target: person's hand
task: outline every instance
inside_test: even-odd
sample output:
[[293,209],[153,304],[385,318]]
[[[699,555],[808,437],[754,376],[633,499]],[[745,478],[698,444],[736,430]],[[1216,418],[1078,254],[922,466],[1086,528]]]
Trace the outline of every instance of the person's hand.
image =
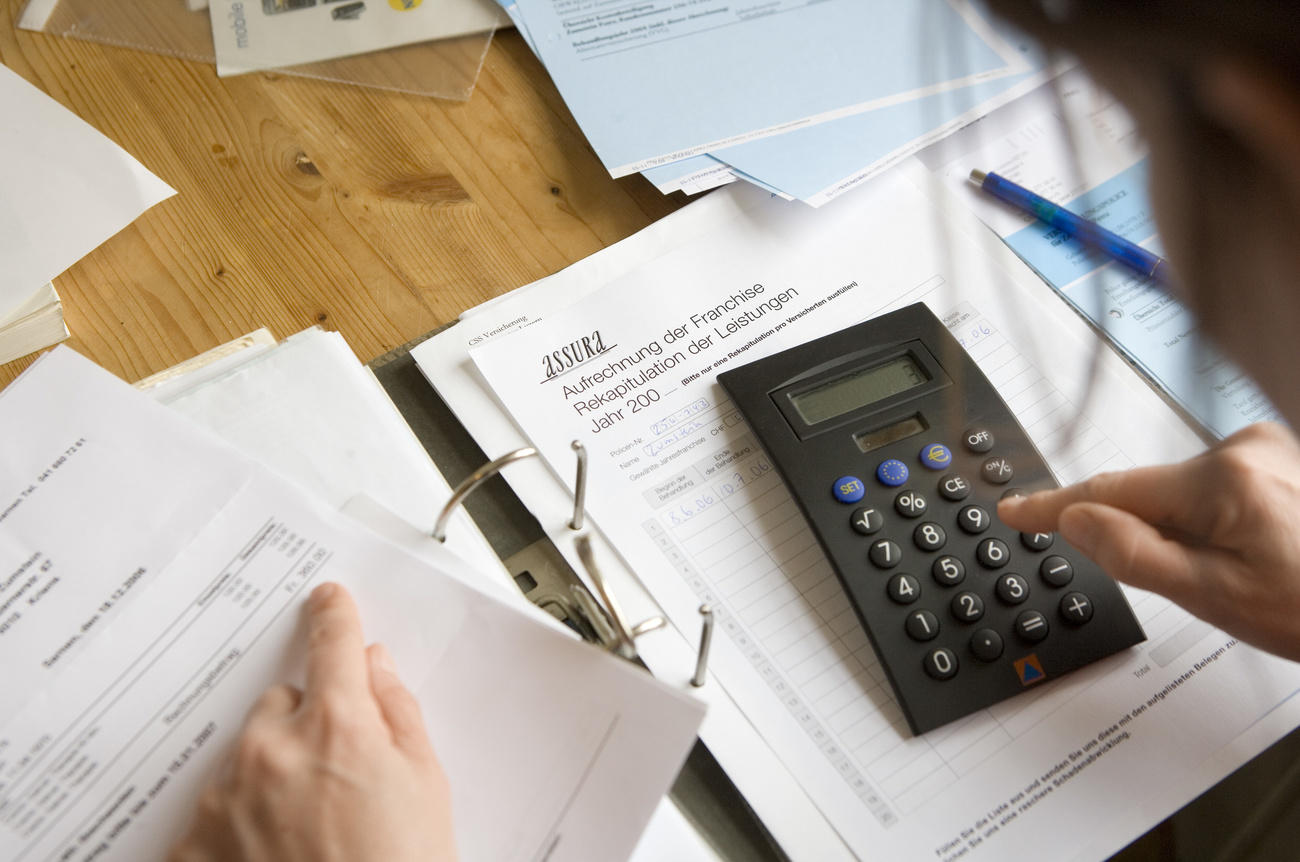
[[172,862],[335,860],[384,860],[388,862],[444,862],[455,859],[448,785],[426,734],[417,701],[397,677],[389,653],[380,645],[365,646],[357,610],[348,592],[336,584],[321,584],[308,599],[308,652],[306,682],[303,691],[282,684],[267,691],[252,709],[226,773],[205,790],[187,834],[171,851]]
[[1117,579],[1166,596],[1195,615],[1252,644],[1291,659],[1300,659],[1300,445],[1286,428],[1264,422],[1239,431],[1205,453],[1182,463],[1100,475],[1071,487],[1001,501],[998,516],[1012,528],[1027,532],[1057,532]]

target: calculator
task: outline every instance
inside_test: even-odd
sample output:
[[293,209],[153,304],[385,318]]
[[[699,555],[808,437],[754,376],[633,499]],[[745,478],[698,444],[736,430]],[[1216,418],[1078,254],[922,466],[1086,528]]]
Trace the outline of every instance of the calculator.
[[912,732],[919,734],[975,712],[1145,640],[1144,632],[1117,584],[1058,535],[1014,532],[998,520],[995,507],[1002,496],[1057,486],[1046,463],[988,379],[937,317],[922,303],[917,303],[718,375],[718,379],[769,454],[828,557],[877,654]]

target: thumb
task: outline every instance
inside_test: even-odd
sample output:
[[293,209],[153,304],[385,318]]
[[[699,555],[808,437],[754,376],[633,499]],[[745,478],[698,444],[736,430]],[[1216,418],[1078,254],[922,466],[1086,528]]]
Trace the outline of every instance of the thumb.
[[376,643],[369,646],[366,651],[370,674],[371,689],[381,713],[393,736],[394,743],[407,754],[426,755],[432,752],[418,701],[400,679],[391,655],[382,644]]

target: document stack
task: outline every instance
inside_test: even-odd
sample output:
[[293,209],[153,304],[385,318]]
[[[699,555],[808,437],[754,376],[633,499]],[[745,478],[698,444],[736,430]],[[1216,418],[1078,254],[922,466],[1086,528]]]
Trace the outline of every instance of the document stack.
[[668,0],[631,4],[558,4],[548,0],[498,0],[549,72],[603,164],[615,178],[640,171],[662,191],[695,193],[742,178],[781,197],[822,205],[912,153],[1042,82],[1043,63],[1018,36],[996,26],[967,0],[920,0],[908,3],[873,0],[809,3],[793,0],[739,6],[718,0]]

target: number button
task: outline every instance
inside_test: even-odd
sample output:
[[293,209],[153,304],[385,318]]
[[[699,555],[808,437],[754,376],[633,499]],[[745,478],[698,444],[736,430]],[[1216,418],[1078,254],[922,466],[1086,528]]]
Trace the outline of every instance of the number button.
[[981,467],[981,472],[985,480],[993,484],[1004,484],[1010,481],[1014,475],[1014,470],[1012,464],[1007,458],[1000,456],[994,456],[985,460]]
[[927,610],[917,610],[908,614],[905,623],[905,629],[908,635],[915,640],[924,642],[932,639],[939,634],[939,621],[933,613]]
[[968,534],[975,535],[985,532],[991,524],[991,519],[987,510],[975,505],[969,505],[961,509],[958,515],[958,523],[962,530]]
[[1050,548],[1054,540],[1054,534],[1050,533],[1022,533],[1020,535],[1021,541],[1025,548],[1032,551],[1042,551]]
[[1071,592],[1062,597],[1059,608],[1062,616],[1066,622],[1076,626],[1080,626],[1090,621],[1093,616],[1093,606],[1090,600],[1085,594],[1078,592]]
[[968,591],[964,591],[954,596],[950,604],[951,611],[958,620],[964,622],[974,622],[983,617],[985,608],[983,600],[976,594]]
[[901,548],[891,540],[884,539],[877,541],[871,545],[868,554],[870,561],[879,568],[891,568],[897,565],[901,560]]
[[940,584],[946,586],[952,586],[961,582],[965,576],[965,568],[961,560],[951,555],[944,555],[935,560],[931,569],[934,579]]
[[984,567],[992,569],[999,568],[1007,564],[1010,556],[1008,546],[1002,540],[995,538],[989,538],[980,542],[976,550],[976,556],[978,560]]
[[951,473],[940,478],[938,485],[940,494],[947,500],[955,502],[965,499],[969,495],[971,488],[969,481],[959,474]]
[[1066,585],[1072,580],[1073,574],[1072,564],[1064,557],[1057,555],[1052,555],[1042,560],[1039,569],[1040,575],[1045,582],[1054,587],[1062,587]]
[[842,503],[853,503],[862,500],[865,495],[865,486],[861,480],[853,476],[843,476],[835,480],[832,490],[835,499]]
[[854,511],[851,517],[851,525],[856,532],[863,535],[870,535],[877,532],[882,528],[884,521],[880,512],[874,508],[859,508]]
[[928,675],[937,680],[944,681],[952,678],[958,673],[958,665],[957,658],[951,650],[944,648],[938,648],[928,653],[923,660],[923,664]]
[[895,499],[895,509],[903,516],[909,518],[916,518],[924,514],[929,505],[926,499],[921,493],[909,490],[899,492]]
[[995,443],[994,435],[986,428],[982,426],[975,426],[968,429],[963,435],[965,446],[971,451],[977,453],[983,453],[991,450]]
[[1016,619],[1014,627],[1018,635],[1023,639],[1031,643],[1039,642],[1046,638],[1049,629],[1047,621],[1043,614],[1037,611],[1024,611]]
[[897,487],[903,485],[908,480],[909,472],[907,465],[898,459],[887,459],[879,464],[876,471],[876,478],[883,484],[890,487]]
[[891,578],[887,585],[887,594],[895,602],[899,604],[909,604],[920,597],[920,585],[916,578],[909,574],[899,573]]
[[945,469],[952,463],[952,453],[946,446],[940,443],[932,443],[924,445],[919,454],[919,458],[923,466],[936,471]]
[[1003,639],[994,629],[982,628],[975,631],[970,640],[970,649],[977,659],[986,662],[991,662],[1001,657],[1003,650]]
[[940,526],[931,522],[926,522],[917,526],[913,533],[914,544],[921,550],[926,552],[938,550],[943,547],[946,541],[946,533]]
[[1029,585],[1026,579],[1019,574],[1007,573],[998,578],[995,588],[995,592],[1002,601],[1010,606],[1022,603],[1029,596]]

